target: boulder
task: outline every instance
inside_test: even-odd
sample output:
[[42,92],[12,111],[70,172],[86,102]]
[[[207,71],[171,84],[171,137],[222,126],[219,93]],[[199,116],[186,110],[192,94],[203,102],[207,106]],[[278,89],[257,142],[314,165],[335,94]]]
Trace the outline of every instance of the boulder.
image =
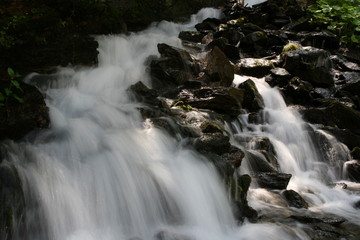
[[300,194],[293,190],[286,190],[282,192],[282,194],[288,203],[290,207],[301,208],[305,208],[307,209],[309,207],[307,202],[302,198]]
[[239,84],[238,88],[243,89],[245,90],[244,97],[242,104],[242,107],[246,109],[250,112],[256,112],[264,108],[265,107],[263,98],[262,97],[258,91],[254,82],[250,79],[249,79],[244,82],[240,84]]
[[328,31],[323,31],[319,32],[307,32],[303,34],[298,34],[301,38],[300,43],[304,46],[311,46],[317,48],[332,50],[334,50],[338,49],[340,45],[339,38],[334,34]]
[[129,87],[128,91],[137,101],[147,103],[151,105],[158,105],[160,101],[157,99],[158,95],[157,91],[153,89],[148,88],[143,82],[140,81],[134,84]]
[[210,85],[215,87],[218,86],[228,87],[232,84],[234,77],[234,67],[226,56],[218,47],[214,47],[207,55],[205,59],[206,63],[206,67],[205,67],[204,71],[210,78]]
[[[201,109],[209,109],[222,114],[226,114],[232,117],[236,117],[240,114],[244,95],[244,90],[236,88],[222,88],[220,89],[216,89],[213,91],[209,91],[208,95],[206,95],[202,98],[197,98],[190,100],[187,102],[190,106]],[[198,94],[203,91],[198,91],[197,95]],[[200,89],[203,90],[205,89]]]
[[342,129],[347,129],[351,131],[355,134],[360,135],[360,127],[358,123],[360,122],[360,112],[357,111],[337,101],[333,100],[328,100],[323,105],[318,108],[310,108],[306,110],[301,112],[305,120],[311,123],[320,124],[327,126],[336,127]]
[[268,39],[267,34],[263,31],[256,31],[248,34],[245,37],[241,38],[240,44],[239,49],[240,47],[240,52],[246,56],[261,57],[263,57],[269,55],[268,52]]
[[275,67],[274,66],[273,63],[269,60],[261,58],[242,58],[239,63],[236,64],[237,71],[235,72],[238,74],[251,76],[256,77],[263,77],[268,74],[269,74],[271,69]]
[[290,104],[310,105],[313,101],[313,89],[314,89],[311,83],[304,81],[297,77],[294,77],[290,80],[289,80],[287,84],[281,89],[287,103]]
[[351,155],[353,159],[360,160],[360,146],[359,148],[360,144],[359,146],[355,147],[351,150]]
[[229,151],[231,146],[229,140],[230,140],[228,136],[226,136],[221,133],[217,132],[218,133],[205,133],[198,138],[195,139],[193,144],[195,149],[203,153],[214,153],[220,155],[221,155]]
[[15,224],[21,223],[21,219],[24,215],[25,203],[20,179],[18,175],[17,169],[11,164],[4,161],[0,166],[0,236],[8,236],[11,240],[12,231]]
[[291,75],[286,69],[277,67],[276,68],[272,68],[270,71],[270,75],[265,76],[265,80],[269,85],[273,87],[276,86],[282,87],[287,85],[291,78]]
[[219,24],[220,26],[221,22],[219,19],[213,18],[208,18],[204,20],[203,19],[202,23],[199,23],[195,25],[196,30],[199,31],[205,31],[209,30],[212,31],[216,31]]
[[283,67],[291,74],[311,83],[315,86],[324,87],[330,87],[334,85],[334,80],[332,75],[330,71],[332,67],[332,63],[330,59],[330,53],[324,50],[310,47],[304,47],[304,48],[292,51],[283,52],[282,57],[284,62]]
[[346,162],[344,168],[350,180],[357,182],[360,182],[360,160],[354,160]]
[[202,41],[203,38],[206,34],[204,32],[192,31],[181,31],[179,34],[179,38],[182,40],[193,42],[194,42],[198,43]]
[[274,172],[262,172],[260,173],[256,173],[254,176],[258,185],[263,188],[274,189],[280,189],[278,190],[286,189],[287,186],[289,181],[292,176],[291,174],[282,173]]
[[[48,106],[47,107],[43,96],[37,88],[28,84],[19,81],[19,88],[9,87],[10,82],[0,81],[0,89],[3,93],[3,89],[8,88],[12,88],[13,94],[7,97],[4,102],[4,106],[0,106],[0,139],[10,138],[11,139],[19,139],[35,129],[43,129],[48,127],[50,122]],[[21,98],[21,101],[17,100],[14,96]]]

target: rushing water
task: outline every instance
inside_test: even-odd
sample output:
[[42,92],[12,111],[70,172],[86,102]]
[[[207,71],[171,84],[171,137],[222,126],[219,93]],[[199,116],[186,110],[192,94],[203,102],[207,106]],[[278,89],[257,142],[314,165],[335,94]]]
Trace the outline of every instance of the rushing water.
[[[192,29],[195,24],[208,17],[219,17],[220,11],[204,8],[186,24],[176,24],[164,21],[150,26],[147,30],[129,35],[99,37],[99,65],[93,68],[81,69],[64,68],[43,82],[35,74],[27,80],[37,85],[46,93],[51,119],[51,128],[19,143],[8,143],[7,148],[11,161],[16,163],[23,185],[26,204],[25,227],[14,233],[14,239],[37,240],[122,240],[155,239],[155,235],[163,239],[179,239],[175,236],[184,236],[188,239],[208,240],[269,239],[307,239],[307,235],[297,228],[290,230],[274,224],[245,224],[237,226],[224,187],[213,166],[193,151],[184,148],[178,142],[142,121],[137,110],[138,105],[130,101],[125,91],[132,84],[140,80],[149,84],[144,65],[148,56],[157,54],[157,43],[167,43],[174,46],[182,46],[177,36],[179,31]],[[324,172],[326,164],[322,164],[304,129],[300,117],[286,106],[280,94],[259,80],[256,84],[265,99],[268,123],[261,126],[251,126],[256,130],[251,133],[269,136],[275,146],[281,169],[294,175],[289,186],[306,196],[315,210],[332,211],[356,221],[360,219],[349,203],[358,197],[325,186],[321,179],[336,179],[335,173],[328,169]],[[271,206],[262,200],[261,190],[252,189],[250,193],[251,205],[263,211]],[[240,116],[245,126],[250,126],[245,116]],[[251,134],[246,131],[234,134]]]

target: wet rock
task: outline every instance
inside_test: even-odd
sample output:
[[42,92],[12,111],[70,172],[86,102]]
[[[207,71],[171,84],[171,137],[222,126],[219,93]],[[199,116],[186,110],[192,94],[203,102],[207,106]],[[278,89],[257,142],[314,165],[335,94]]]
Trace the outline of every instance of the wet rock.
[[311,46],[317,48],[335,50],[339,48],[339,38],[334,34],[327,31],[323,31],[319,32],[312,32],[303,34],[300,34],[301,39],[300,43],[304,46]]
[[287,186],[289,181],[292,176],[291,174],[280,173],[276,172],[263,172],[261,173],[256,173],[255,176],[257,182],[260,187],[271,189],[286,189]]
[[284,95],[287,103],[291,104],[295,104],[308,105],[312,103],[313,99],[312,93],[313,89],[313,86],[308,82],[304,81],[297,77],[295,77],[288,81],[287,85],[282,88],[282,92]]
[[330,72],[332,65],[329,52],[324,50],[310,47],[303,47],[305,48],[292,51],[284,52],[282,56],[284,63],[284,68],[288,71],[294,76],[298,76],[302,79],[311,83],[315,86],[326,87],[330,87],[334,85],[334,81],[333,77]]
[[291,218],[295,219],[300,222],[303,223],[323,223],[328,224],[333,226],[337,226],[340,225],[346,221],[346,219],[339,217],[331,216],[327,216],[321,217],[323,216],[318,216],[300,215],[292,215]]
[[220,126],[213,122],[205,122],[200,125],[201,132],[202,131],[204,133],[213,133],[222,132],[222,130]]
[[270,75],[269,75],[265,77],[265,81],[271,86],[273,87],[276,86],[282,87],[288,84],[288,82],[291,78],[291,74],[285,69],[276,67],[278,68],[272,68],[270,71]]
[[[35,129],[43,129],[48,127],[50,122],[48,108],[45,103],[44,98],[37,88],[28,84],[21,82],[19,82],[21,90],[16,88],[12,89],[13,93],[22,99],[23,103],[20,102],[12,96],[9,96],[2,107],[0,107],[0,139],[8,138],[13,139],[18,139]],[[1,90],[9,87],[9,83],[5,81],[0,81],[0,88]]]
[[344,144],[350,149],[352,149],[358,146],[360,146],[360,135],[358,135],[354,134],[351,130],[345,129],[341,129],[334,127],[322,127],[322,129],[330,133],[331,134],[336,137],[336,139]]
[[236,73],[238,74],[251,76],[256,77],[262,77],[270,73],[270,70],[275,67],[274,66],[270,60],[259,58],[260,59],[252,58],[245,58],[240,60],[240,62],[236,65],[237,69],[239,69]]
[[[206,95],[202,98],[198,98],[191,100],[187,102],[190,106],[201,109],[209,109],[217,112],[222,114],[226,114],[230,116],[234,117],[240,114],[244,95],[244,90],[235,88],[225,88],[221,89],[215,89],[215,91],[209,91],[208,95]],[[207,90],[202,88],[202,91],[198,91],[198,94],[204,90]]]
[[249,141],[249,145],[251,149],[257,150],[259,152],[265,157],[267,161],[271,166],[273,170],[271,170],[272,172],[275,168],[277,170],[279,167],[278,161],[277,161],[275,149],[273,145],[268,137],[260,136],[256,137],[254,137]]
[[229,151],[230,152],[224,153],[221,157],[226,160],[225,161],[229,163],[236,169],[240,166],[245,155],[245,153],[240,149],[233,146],[232,145]]
[[216,31],[219,24],[220,26],[221,22],[219,19],[213,18],[207,18],[201,23],[195,25],[196,30],[199,31],[204,31],[208,30],[212,31]]
[[344,168],[348,176],[351,181],[360,182],[360,161],[358,160],[353,160],[345,163]]
[[250,33],[241,39],[239,47],[241,51],[240,52],[249,57],[251,56],[256,57],[261,57],[266,56],[268,55],[267,51],[268,43],[268,39],[267,34],[263,31],[258,31]]
[[228,136],[226,136],[221,133],[206,133],[199,137],[199,138],[195,139],[193,144],[195,149],[203,153],[214,153],[220,155],[221,155],[229,151],[231,146],[229,140],[230,140]]
[[210,78],[210,85],[215,87],[218,86],[228,87],[232,84],[234,77],[234,67],[226,56],[218,47],[215,47],[207,54],[206,59],[206,66],[204,70],[204,71]]
[[354,147],[351,151],[351,155],[353,159],[360,160],[360,147]]
[[336,127],[342,129],[347,129],[351,130],[355,134],[360,135],[360,127],[358,123],[360,122],[360,112],[348,107],[343,104],[335,100],[331,100],[326,102],[319,108],[310,108],[304,111],[301,111],[305,120],[312,123],[321,124],[328,126]]
[[285,190],[282,194],[288,203],[290,207],[301,208],[308,208],[308,203],[302,198],[300,194],[293,190]]
[[245,90],[243,102],[242,103],[242,107],[246,109],[250,112],[256,112],[264,108],[265,107],[263,98],[262,97],[258,91],[254,82],[250,79],[249,79],[239,85],[238,88],[243,89]]
[[179,38],[182,40],[184,40],[192,42],[201,42],[203,38],[206,34],[202,32],[192,31],[183,31],[179,33]]
[[206,47],[206,49],[213,49],[214,47],[218,47],[230,60],[234,61],[239,59],[240,57],[238,48],[228,43],[228,40],[223,37],[220,37],[210,42]]
[[144,102],[153,105],[158,105],[160,101],[157,99],[158,95],[157,91],[153,89],[148,88],[143,82],[140,81],[134,84],[129,87],[128,92],[133,95],[136,100],[140,102]]
[[251,178],[249,175],[245,174],[246,175],[242,175],[238,178],[239,196],[239,200],[238,200],[234,202],[235,208],[234,214],[236,219],[242,222],[244,221],[244,218],[248,218],[251,222],[255,222],[257,219],[258,215],[257,211],[248,205],[247,196],[248,191],[251,183]]
[[276,172],[277,167],[278,169],[277,162],[276,160],[275,163],[272,163],[271,160],[269,161],[264,154],[260,151],[247,151],[246,154],[246,158],[248,159],[248,163],[251,169],[254,173],[259,173]]
[[25,202],[21,185],[21,181],[18,175],[16,168],[8,162],[3,162],[0,166],[0,236],[12,236],[12,230],[15,224],[20,224],[24,213],[25,206]]

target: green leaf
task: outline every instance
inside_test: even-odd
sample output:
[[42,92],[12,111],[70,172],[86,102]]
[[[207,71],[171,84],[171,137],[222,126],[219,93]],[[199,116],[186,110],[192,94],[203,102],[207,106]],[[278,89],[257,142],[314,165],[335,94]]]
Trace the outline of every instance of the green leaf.
[[360,36],[355,35],[353,34],[350,39],[351,39],[351,41],[355,43],[359,43],[360,41]]
[[15,94],[11,95],[20,103],[24,103],[24,102],[23,98],[21,98]]
[[4,89],[6,96],[9,96],[13,93],[11,89],[7,88]]
[[8,75],[12,78],[15,78],[15,73],[13,69],[9,67],[7,70],[8,71]]
[[19,82],[15,80],[11,80],[11,84],[22,92],[23,92],[22,88],[20,87],[20,83]]
[[0,100],[1,102],[5,101],[5,97],[0,91]]

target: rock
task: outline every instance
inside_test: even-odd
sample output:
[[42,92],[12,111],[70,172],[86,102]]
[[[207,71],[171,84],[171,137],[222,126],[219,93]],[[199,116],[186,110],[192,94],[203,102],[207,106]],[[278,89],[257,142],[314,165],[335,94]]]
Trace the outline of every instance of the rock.
[[238,64],[236,64],[237,69],[239,69],[236,73],[238,74],[251,76],[256,77],[263,77],[268,74],[269,74],[271,69],[275,67],[274,66],[273,63],[269,60],[264,59],[260,58],[259,59],[253,58],[244,58],[243,60],[242,58]]
[[262,97],[258,91],[254,82],[250,79],[249,79],[239,85],[238,88],[243,89],[245,90],[243,102],[242,103],[242,107],[246,109],[250,112],[256,112],[264,108],[265,107],[263,98]]
[[220,126],[213,122],[205,122],[200,125],[200,127],[202,132],[205,133],[213,133],[222,132],[222,130]]
[[238,179],[239,196],[239,200],[234,202],[235,206],[235,210],[234,214],[236,219],[242,222],[243,222],[244,218],[248,218],[251,222],[255,222],[258,216],[258,212],[248,205],[247,196],[248,191],[251,183],[251,178],[249,175],[245,174],[246,175],[241,175]]
[[179,38],[182,40],[184,40],[192,42],[201,42],[203,38],[206,34],[202,32],[192,31],[181,31],[179,34]]
[[354,147],[351,152],[351,155],[353,159],[360,160],[360,147],[358,146],[356,147]]
[[282,87],[288,84],[288,82],[291,78],[291,74],[285,69],[276,67],[278,68],[272,68],[270,71],[271,75],[269,75],[265,77],[265,81],[271,86],[273,87],[276,86]]
[[12,231],[14,226],[21,223],[21,218],[24,216],[25,202],[21,185],[21,181],[18,175],[17,169],[14,166],[7,162],[3,162],[0,166],[0,236],[9,236],[9,240],[13,232]]
[[286,190],[282,192],[282,194],[288,203],[290,207],[301,208],[308,208],[308,203],[302,198],[300,194],[293,190]]
[[263,31],[255,31],[257,32],[252,32],[247,35],[241,39],[239,49],[240,47],[240,52],[244,54],[246,56],[261,57],[266,56],[268,55],[267,51],[268,45],[268,39],[267,34]]
[[325,217],[319,216],[315,216],[317,217],[306,215],[292,215],[290,217],[302,223],[323,223],[328,224],[333,226],[337,226],[340,225],[346,221],[346,219],[340,217],[330,216],[323,216]]
[[[48,108],[45,103],[44,98],[37,88],[28,84],[19,81],[19,87],[22,89],[12,88],[13,94],[15,94],[23,100],[22,104],[12,96],[9,96],[2,107],[0,105],[0,139],[10,138],[11,139],[19,139],[35,129],[43,129],[48,127],[50,122]],[[0,89],[2,90],[9,87],[9,83],[5,81],[0,81]]]
[[239,168],[243,159],[245,155],[245,153],[240,149],[233,146],[232,145],[229,151],[230,152],[225,153],[221,156],[226,162],[231,163],[231,164],[235,170],[236,169]]
[[220,86],[227,87],[231,86],[232,83],[234,78],[234,67],[223,52],[217,47],[215,47],[207,54],[206,59],[206,66],[204,70],[204,71],[210,78],[211,83],[209,84],[212,86]]
[[140,102],[144,102],[154,106],[159,104],[161,102],[157,99],[158,95],[158,94],[156,90],[148,88],[143,82],[140,81],[130,86],[128,90],[129,93],[132,94],[135,99]]
[[214,153],[220,155],[224,154],[230,150],[230,146],[229,137],[217,132],[218,133],[205,133],[201,136],[200,137],[195,139],[193,144],[195,149],[203,153]]
[[344,144],[350,149],[352,149],[358,146],[360,146],[360,136],[355,134],[350,130],[346,129],[341,129],[333,127],[323,127],[320,129],[324,130],[329,133],[336,137],[336,139]]
[[207,18],[201,23],[195,25],[196,30],[199,31],[204,31],[208,30],[212,31],[216,31],[217,28],[221,23],[222,22],[218,19],[214,18]]
[[271,172],[276,172],[277,166],[273,166],[268,160],[261,152],[257,151],[246,151],[245,153],[248,160],[248,163],[252,172],[257,173],[261,173],[266,172],[264,173]]
[[259,186],[263,188],[274,189],[286,189],[287,186],[289,181],[292,176],[291,174],[280,173],[276,172],[264,172],[260,173],[256,173],[255,176],[257,182]]
[[239,51],[238,48],[230,44],[228,44],[228,40],[222,37],[221,37],[219,38],[218,38],[209,43],[206,47],[206,49],[213,49],[214,47],[218,47],[229,59],[234,61],[240,59]]
[[200,70],[199,66],[195,59],[185,50],[172,47],[166,44],[158,44],[158,50],[161,55],[160,59],[152,59],[150,66],[150,71],[152,83],[152,88],[164,91],[164,89],[173,89],[180,85],[181,85],[188,81],[193,79],[193,76],[197,76]]
[[[235,88],[224,88],[220,89],[216,89],[203,98],[197,98],[192,100],[186,101],[190,106],[201,109],[209,109],[217,112],[222,114],[226,114],[232,117],[235,117],[240,114],[244,95],[244,90]],[[200,92],[202,91],[197,91]]]
[[346,172],[350,180],[357,182],[360,182],[360,160],[354,160],[346,162],[345,161],[344,169]]
[[288,81],[287,85],[282,88],[282,92],[288,104],[293,104],[308,105],[312,104],[313,98],[312,94],[313,92],[313,86],[308,82],[304,81],[297,77],[293,77],[290,81]]
[[342,129],[347,129],[351,130],[355,134],[360,135],[360,127],[358,123],[360,122],[360,112],[348,107],[341,103],[337,101],[333,100],[329,100],[323,104],[320,108],[310,108],[306,110],[301,112],[305,120],[312,123],[335,127]]
[[339,48],[339,38],[334,34],[330,32],[326,31],[323,31],[319,32],[312,32],[303,34],[300,34],[301,39],[300,43],[304,46],[311,46],[317,48],[333,50],[335,50]]
[[284,52],[282,56],[284,63],[284,68],[288,71],[294,76],[297,76],[302,79],[311,83],[315,86],[324,87],[330,87],[334,85],[334,81],[333,77],[330,72],[332,65],[329,52],[324,50],[310,47],[303,47],[305,48],[292,51]]

